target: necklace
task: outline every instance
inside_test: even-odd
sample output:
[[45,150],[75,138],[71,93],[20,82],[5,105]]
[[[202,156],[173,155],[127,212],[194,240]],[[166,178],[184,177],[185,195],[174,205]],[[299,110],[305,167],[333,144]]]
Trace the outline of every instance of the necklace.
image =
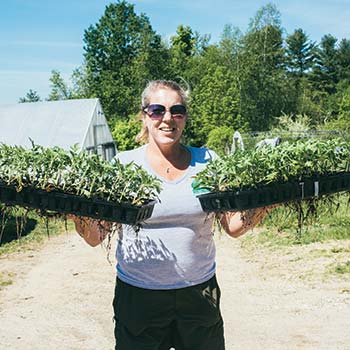
[[147,159],[150,165],[158,175],[167,174],[166,177],[175,177],[184,173],[188,167],[190,162],[190,152],[186,148],[182,146],[179,154],[174,155],[170,155],[170,157],[167,157],[161,154],[158,156],[154,156],[151,152],[149,146],[147,149]]

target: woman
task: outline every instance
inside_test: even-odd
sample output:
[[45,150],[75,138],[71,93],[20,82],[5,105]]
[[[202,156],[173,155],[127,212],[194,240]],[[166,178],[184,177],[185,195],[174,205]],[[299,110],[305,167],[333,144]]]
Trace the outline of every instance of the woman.
[[[199,201],[192,192],[191,185],[194,175],[204,168],[209,160],[215,158],[216,154],[208,149],[184,146],[180,141],[187,120],[187,97],[185,92],[176,82],[159,80],[150,82],[142,94],[142,109],[141,116],[143,127],[138,139],[143,141],[148,140],[146,144],[134,150],[120,153],[116,156],[124,163],[133,161],[146,169],[149,173],[158,177],[162,182],[162,191],[160,195],[160,202],[156,204],[151,218],[145,221],[141,229],[137,234],[126,226],[120,234],[117,250],[117,280],[114,300],[116,349],[120,350],[165,349],[218,350],[224,349],[223,322],[220,311],[220,291],[215,275],[215,249],[212,232],[213,216],[209,216],[202,211]],[[241,220],[241,213],[223,213],[221,222],[226,232],[233,237],[238,237],[258,223],[266,214],[266,210],[260,209],[252,213],[248,224]],[[96,221],[85,221],[86,225],[82,227],[80,220],[75,220],[77,231],[93,246],[99,244],[102,239]]]

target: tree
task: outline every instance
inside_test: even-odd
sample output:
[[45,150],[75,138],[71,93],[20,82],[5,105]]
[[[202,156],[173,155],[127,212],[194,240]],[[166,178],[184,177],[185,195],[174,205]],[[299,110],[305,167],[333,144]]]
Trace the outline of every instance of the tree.
[[21,97],[19,100],[19,103],[38,102],[42,100],[41,99],[37,92],[31,89],[27,92],[27,93],[25,97]]
[[304,31],[300,28],[295,30],[293,34],[286,37],[286,67],[288,80],[286,80],[286,85],[288,85],[288,96],[287,94],[289,109],[289,113],[293,113],[295,115],[308,113],[312,113],[313,109],[313,103],[308,97],[313,93],[309,90],[312,88],[307,79],[307,78],[315,64],[316,44],[308,39],[308,37]]
[[206,146],[211,149],[215,151],[219,156],[223,156],[229,153],[230,152],[234,130],[232,127],[222,126],[220,127],[214,127],[210,132],[208,136]]
[[101,99],[102,104],[108,118],[126,118],[130,115],[135,114],[139,107],[139,96],[144,85],[146,79],[160,78],[166,70],[166,58],[164,58],[166,51],[159,35],[154,32],[148,18],[145,14],[137,15],[134,10],[134,5],[129,4],[125,1],[118,1],[107,6],[103,15],[96,25],[92,25],[84,32],[84,52],[89,90],[90,94]]
[[241,63],[239,71],[240,101],[240,113],[249,126],[250,130],[266,130],[270,128],[276,118],[286,106],[284,99],[285,76],[284,71],[284,55],[282,35],[282,29],[280,26],[280,14],[274,5],[268,4],[260,9],[251,21],[248,31],[242,39],[242,48],[239,55],[239,60]]
[[179,25],[177,28],[176,35],[171,38],[171,42],[172,46],[171,47],[174,54],[182,55],[185,57],[189,57],[193,55],[195,46],[195,42],[193,33],[191,28],[188,26]]
[[219,44],[219,48],[222,53],[223,63],[229,67],[234,71],[239,72],[241,62],[239,61],[240,55],[242,48],[242,34],[240,30],[230,25],[225,25],[221,37]]
[[72,87],[70,88],[72,97],[75,98],[88,98],[93,97],[93,95],[89,90],[86,68],[85,64],[75,69],[74,70],[71,76]]
[[328,34],[323,36],[316,52],[316,60],[315,65],[312,71],[308,76],[308,80],[310,81],[313,91],[313,96],[312,101],[319,106],[320,112],[319,116],[317,118],[319,122],[326,120],[334,120],[337,116],[339,112],[339,104],[337,94],[337,88],[339,84],[339,72],[337,40],[334,36]]
[[264,31],[267,27],[272,26],[277,28],[281,28],[281,15],[276,6],[272,3],[268,3],[260,8],[256,13],[254,17],[250,20],[249,27],[249,31],[252,32],[259,32]]
[[192,69],[193,67],[191,63],[195,61],[194,58],[197,46],[196,45],[196,38],[193,33],[191,28],[188,26],[179,25],[177,28],[176,35],[171,37],[170,40],[171,44],[170,49],[171,74],[173,79],[183,78],[187,81],[191,80],[193,73]]
[[293,34],[289,35],[286,39],[287,47],[286,49],[287,67],[292,74],[300,78],[303,76],[313,67],[315,59],[315,43],[310,41],[307,36],[303,30],[299,28],[300,29],[295,30]]
[[336,85],[338,81],[337,70],[337,49],[336,47],[337,39],[333,36],[329,34],[322,37],[319,47],[317,51],[317,58],[315,66],[311,77],[314,85],[317,90],[324,91],[329,94],[332,94],[336,92]]
[[350,39],[342,39],[339,44],[337,51],[337,65],[338,65],[337,69],[338,79],[339,81],[344,80],[350,81]]
[[343,130],[350,131],[350,122],[349,124],[350,116],[350,87],[347,92],[340,101],[339,111],[339,115],[334,119],[325,124],[326,129],[339,130]]
[[73,96],[72,92],[67,85],[64,80],[61,76],[60,72],[56,70],[52,70],[50,79],[51,85],[51,91],[48,98],[49,101],[62,100],[70,99],[74,97]]
[[112,133],[113,138],[115,141],[118,151],[123,151],[132,149],[136,148],[138,144],[135,139],[141,128],[141,122],[134,117],[130,117],[130,119],[128,120],[121,119],[117,120],[114,126]]
[[52,71],[50,79],[51,85],[51,91],[47,99],[48,101],[63,100],[72,99],[89,98],[94,96],[89,93],[87,85],[87,79],[85,67],[83,66],[74,69],[74,70],[70,77],[71,84],[69,86],[62,77],[60,72],[56,70]]
[[194,87],[192,94],[190,116],[189,124],[185,130],[185,134],[188,142],[196,146],[201,146],[207,143],[207,139],[209,134],[214,127],[221,127],[225,126],[230,128],[243,130],[247,128],[239,113],[239,96],[235,76],[227,67],[221,66],[216,67],[212,66],[204,74],[198,85]]
[[349,86],[344,93],[344,94],[340,102],[340,106],[339,115],[337,120],[335,123],[336,125],[339,129],[348,130],[350,131],[350,86]]

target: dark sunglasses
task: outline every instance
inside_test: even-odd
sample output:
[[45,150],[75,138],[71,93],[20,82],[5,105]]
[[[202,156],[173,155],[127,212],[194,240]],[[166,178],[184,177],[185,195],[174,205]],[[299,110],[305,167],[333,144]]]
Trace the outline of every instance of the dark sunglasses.
[[[164,116],[167,110],[165,106],[158,104],[152,104],[145,107],[144,106],[143,111],[152,119],[157,120],[161,120]],[[180,104],[177,104],[170,107],[169,111],[174,119],[182,119],[186,117],[187,113],[186,107],[185,106]]]

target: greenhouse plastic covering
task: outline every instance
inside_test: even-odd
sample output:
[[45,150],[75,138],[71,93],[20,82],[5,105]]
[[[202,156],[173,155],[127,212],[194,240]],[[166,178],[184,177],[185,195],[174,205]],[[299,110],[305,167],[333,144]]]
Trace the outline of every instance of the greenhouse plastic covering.
[[58,146],[65,149],[69,149],[73,145],[78,144],[80,149],[98,149],[99,145],[110,144],[114,144],[113,139],[98,99],[72,99],[74,100],[53,101],[26,103],[22,103],[0,106],[0,143],[5,143],[9,145],[18,145],[26,147],[31,147],[31,139],[34,143],[47,147]]

